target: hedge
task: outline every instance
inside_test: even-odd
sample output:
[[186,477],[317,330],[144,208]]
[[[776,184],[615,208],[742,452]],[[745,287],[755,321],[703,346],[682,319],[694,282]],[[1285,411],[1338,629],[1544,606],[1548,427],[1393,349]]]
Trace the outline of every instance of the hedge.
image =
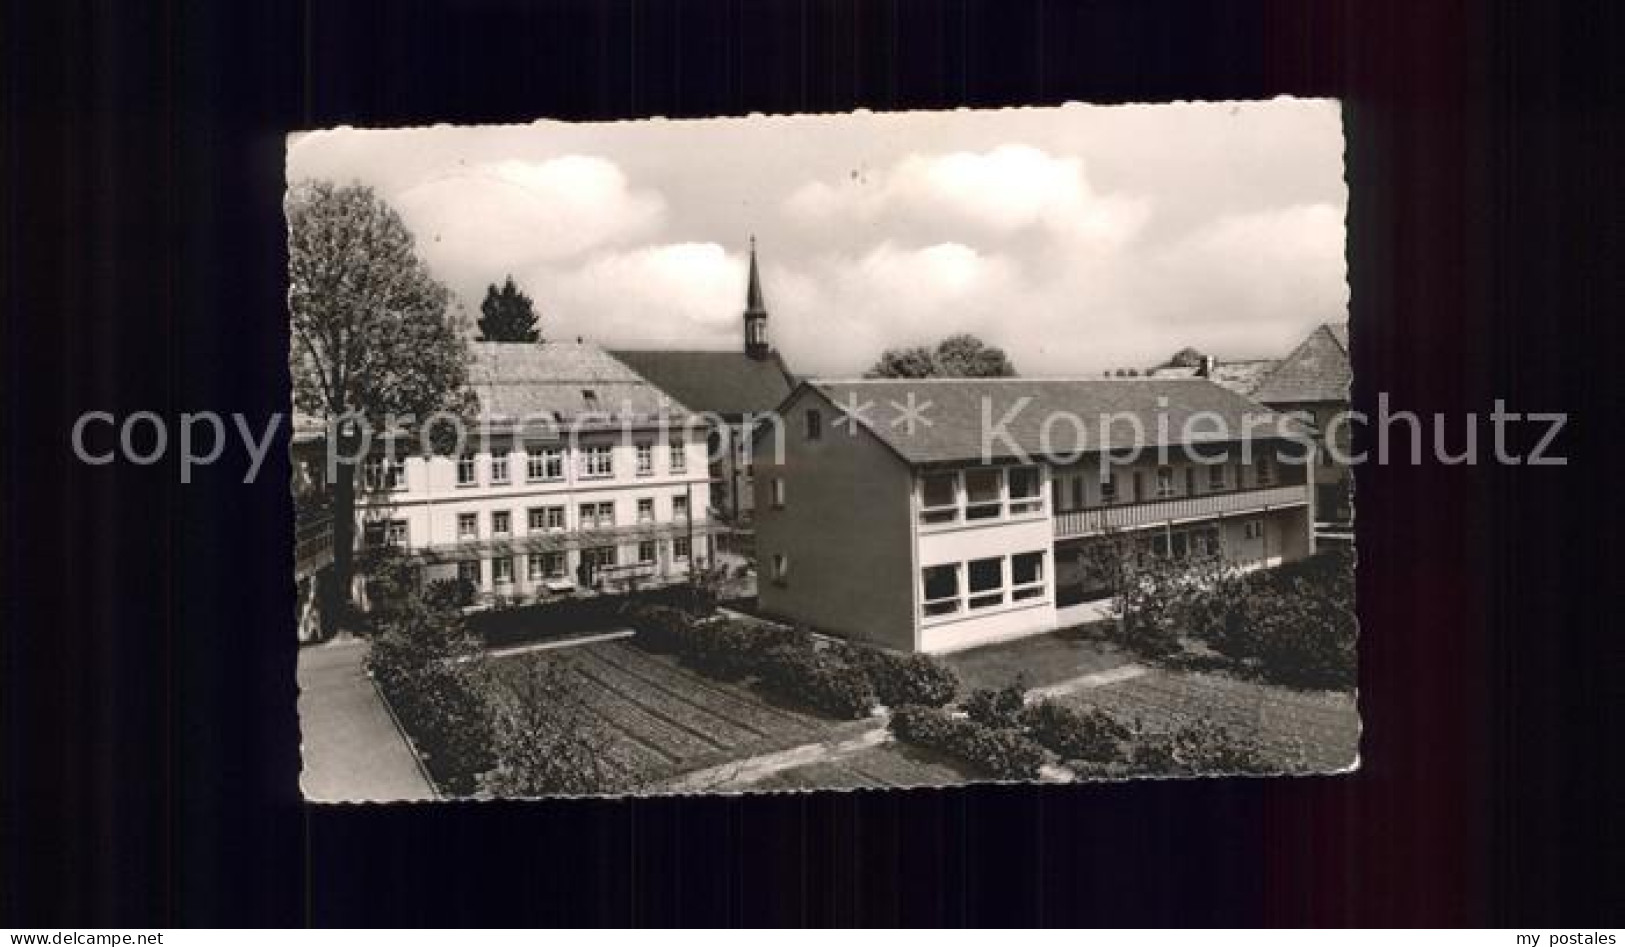
[[1201,633],[1214,650],[1233,660],[1253,665],[1263,677],[1275,683],[1304,688],[1346,689],[1355,685],[1357,665],[1357,623],[1354,610],[1353,559],[1347,551],[1331,551],[1273,569],[1263,570],[1240,578],[1217,600],[1222,606]]
[[635,642],[648,650],[675,655],[686,664],[712,676],[730,681],[754,677],[772,690],[839,717],[856,718],[869,714],[876,704],[942,706],[954,701],[960,686],[957,676],[945,663],[926,655],[899,655],[851,643],[821,643],[807,630],[733,620],[696,621],[679,609],[656,606],[640,606],[627,612],[627,619],[638,632]]
[[758,661],[757,674],[766,686],[838,717],[855,719],[867,716],[877,702],[875,691],[862,671],[815,647],[798,647],[794,645],[779,645],[768,650]]
[[1109,763],[1124,758],[1123,745],[1133,735],[1131,730],[1110,714],[1097,709],[1080,710],[1052,700],[1043,700],[1025,709],[1020,716],[1024,727],[1035,741],[1049,749],[1068,762]]
[[1130,761],[1135,769],[1143,773],[1172,774],[1198,774],[1255,773],[1268,771],[1270,767],[1265,761],[1259,745],[1250,738],[1238,737],[1223,726],[1207,721],[1200,721],[1173,731],[1160,733],[1135,733]]
[[964,702],[964,710],[971,719],[985,726],[997,729],[1019,728],[1022,724],[1022,715],[1025,705],[1026,684],[1024,678],[1018,676],[1017,680],[999,690],[977,689]]
[[437,781],[454,794],[467,794],[476,790],[478,777],[493,765],[489,684],[480,662],[460,660],[477,654],[454,617],[431,609],[403,608],[392,625],[374,640],[367,658],[367,667]]
[[903,655],[847,643],[839,646],[843,659],[862,670],[869,680],[880,702],[890,707],[909,705],[941,707],[953,702],[961,688],[959,678],[950,666],[930,655],[912,654]]
[[993,728],[970,719],[958,718],[939,708],[907,706],[894,710],[890,727],[898,739],[964,759],[997,779],[1018,780],[1036,778],[1047,759],[1044,749],[1017,729]]

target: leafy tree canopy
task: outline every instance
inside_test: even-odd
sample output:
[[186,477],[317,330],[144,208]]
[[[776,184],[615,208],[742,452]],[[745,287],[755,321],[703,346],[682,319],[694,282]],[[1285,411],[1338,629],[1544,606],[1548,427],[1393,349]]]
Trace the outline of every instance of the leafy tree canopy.
[[1002,349],[988,345],[973,335],[962,333],[944,338],[933,350],[922,346],[886,350],[865,376],[873,378],[990,377],[1015,377],[1016,369]]
[[866,377],[879,378],[922,378],[938,376],[939,372],[931,350],[923,346],[886,350],[874,366],[866,373]]
[[482,341],[509,342],[540,342],[541,336],[532,299],[518,288],[510,274],[500,288],[494,285],[489,286],[481,308],[482,315],[478,323]]
[[1202,364],[1205,354],[1194,348],[1188,346],[1181,349],[1173,355],[1162,365],[1157,367],[1176,368],[1199,368]]
[[290,303],[292,327],[291,369],[296,406],[315,416],[331,420],[356,411],[378,427],[389,414],[414,415],[420,420],[437,411],[467,409],[468,347],[446,314],[450,293],[431,275],[416,253],[413,238],[396,212],[365,185],[338,186],[326,181],[306,181],[292,186],[285,204],[289,228]]
[[[438,411],[472,414],[473,397],[467,386],[469,346],[447,315],[448,291],[436,281],[416,254],[413,238],[396,212],[367,187],[308,180],[291,186],[285,202],[289,234],[291,348],[290,368],[295,406],[331,424],[353,416],[365,419],[366,428],[352,435],[341,428],[339,437],[370,435],[391,423],[424,422]],[[333,465],[334,563],[322,576],[324,622],[330,627],[349,611],[354,555],[356,465],[347,459]]]

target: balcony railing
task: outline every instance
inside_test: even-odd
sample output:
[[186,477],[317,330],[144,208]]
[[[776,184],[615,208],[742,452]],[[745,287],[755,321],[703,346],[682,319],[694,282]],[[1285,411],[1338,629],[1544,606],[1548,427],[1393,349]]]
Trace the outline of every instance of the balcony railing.
[[414,555],[427,564],[438,564],[517,554],[551,552],[627,544],[640,541],[689,536],[697,537],[719,531],[719,525],[710,523],[673,521],[567,531],[557,530],[522,533],[432,546],[411,550]]
[[1093,535],[1113,529],[1132,529],[1172,522],[1210,518],[1275,508],[1309,504],[1309,486],[1296,484],[1167,499],[1059,512],[1053,516],[1055,539],[1064,539]]

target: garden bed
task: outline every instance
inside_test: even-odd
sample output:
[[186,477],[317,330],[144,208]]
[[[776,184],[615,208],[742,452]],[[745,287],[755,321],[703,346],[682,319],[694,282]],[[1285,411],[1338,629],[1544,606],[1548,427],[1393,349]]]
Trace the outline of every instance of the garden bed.
[[570,673],[583,703],[602,723],[610,739],[606,750],[637,758],[639,784],[647,787],[685,772],[820,741],[839,729],[840,722],[788,707],[773,705],[742,684],[718,681],[689,670],[668,656],[654,654],[619,640],[512,656],[495,662],[499,679],[517,679],[531,662],[547,662]]

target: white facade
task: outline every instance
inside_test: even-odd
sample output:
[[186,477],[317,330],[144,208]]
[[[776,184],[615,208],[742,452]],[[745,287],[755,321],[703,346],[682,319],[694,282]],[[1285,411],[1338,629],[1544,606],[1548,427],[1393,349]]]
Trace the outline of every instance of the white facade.
[[917,650],[929,652],[951,651],[1053,629],[1056,621],[1053,573],[1053,543],[1047,469],[1042,465],[1003,467],[978,466],[916,473],[913,495],[914,556],[921,579],[916,588]]
[[581,435],[576,442],[498,440],[491,450],[451,456],[412,455],[395,464],[392,479],[388,460],[377,456],[362,467],[363,497],[358,500],[362,544],[393,543],[417,554],[428,564],[430,579],[460,575],[473,581],[481,594],[528,599],[583,590],[616,591],[631,581],[677,582],[709,558],[706,512],[708,495],[707,452],[703,438],[660,439],[656,432],[625,437],[619,431]]

